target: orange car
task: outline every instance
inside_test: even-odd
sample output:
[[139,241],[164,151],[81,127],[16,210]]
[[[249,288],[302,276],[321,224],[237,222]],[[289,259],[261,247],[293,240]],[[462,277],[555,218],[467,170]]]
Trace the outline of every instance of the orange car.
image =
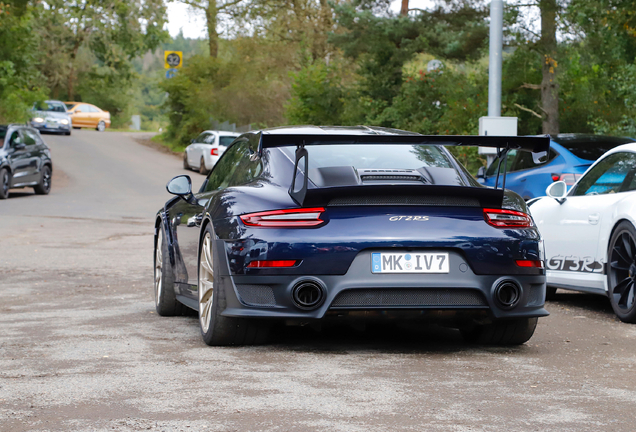
[[84,127],[95,128],[96,130],[101,132],[111,125],[110,113],[99,108],[91,104],[80,102],[65,102],[67,109],[67,111],[71,118],[73,128],[80,128]]

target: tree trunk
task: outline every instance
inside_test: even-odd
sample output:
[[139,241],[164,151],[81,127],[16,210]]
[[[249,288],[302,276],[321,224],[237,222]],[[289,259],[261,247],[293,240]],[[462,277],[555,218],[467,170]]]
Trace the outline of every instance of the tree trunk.
[[400,15],[405,16],[409,15],[408,14],[409,6],[409,0],[402,0],[401,5]]
[[73,87],[74,83],[74,65],[81,42],[77,39],[70,57],[71,59],[70,63],[70,67],[67,84],[67,100],[72,101],[74,100],[74,91]]
[[556,29],[557,0],[540,0],[539,6],[541,11],[541,36],[540,45],[543,58],[541,94],[541,99],[543,114],[543,133],[554,135],[559,134],[559,87],[557,79],[557,63],[556,58],[557,52]]
[[218,55],[218,34],[216,30],[217,18],[218,12],[216,2],[215,0],[209,0],[207,9],[205,10],[206,14],[207,27],[208,31],[210,57],[216,58]]

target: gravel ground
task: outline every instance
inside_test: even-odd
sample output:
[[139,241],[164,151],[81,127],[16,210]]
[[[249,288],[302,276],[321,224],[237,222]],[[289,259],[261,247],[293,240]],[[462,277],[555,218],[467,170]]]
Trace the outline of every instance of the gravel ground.
[[[17,189],[0,207],[0,431],[384,431],[388,430],[439,431],[633,431],[636,400],[636,327],[618,322],[605,298],[564,292],[546,306],[552,315],[540,320],[534,338],[518,348],[478,347],[465,345],[456,331],[437,327],[390,327],[365,331],[343,328],[320,332],[305,327],[281,329],[271,344],[257,347],[211,348],[201,341],[196,316],[165,318],[156,315],[152,299],[152,224],[154,213],[169,196],[163,186],[172,176],[182,173],[180,158],[134,142],[142,135],[74,131],[72,137],[44,136],[51,148],[55,164],[52,193],[46,197]],[[196,187],[204,178],[191,172]]]

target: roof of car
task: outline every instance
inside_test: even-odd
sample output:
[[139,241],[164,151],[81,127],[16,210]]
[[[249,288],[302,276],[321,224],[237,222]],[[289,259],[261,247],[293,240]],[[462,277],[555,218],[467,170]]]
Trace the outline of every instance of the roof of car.
[[[261,130],[264,135],[420,135],[412,132],[397,129],[369,126],[321,126],[303,125],[301,126],[288,126],[265,129]],[[251,131],[258,134],[259,131]]]
[[237,136],[241,135],[241,133],[229,131],[215,130],[206,130],[201,133],[214,133],[232,136]]
[[596,142],[613,144],[617,145],[629,143],[636,141],[633,138],[625,137],[608,136],[604,135],[584,134],[566,133],[568,134],[559,134],[550,138],[558,144],[566,144],[570,146],[575,146],[578,144],[587,144]]
[[609,154],[615,153],[618,152],[623,152],[627,151],[636,153],[636,145],[635,141],[630,143],[621,145],[614,148],[606,152],[603,156],[604,157]]

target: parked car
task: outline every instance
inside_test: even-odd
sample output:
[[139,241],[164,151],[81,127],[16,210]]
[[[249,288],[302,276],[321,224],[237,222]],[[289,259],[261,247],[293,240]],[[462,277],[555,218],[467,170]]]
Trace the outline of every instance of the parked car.
[[54,100],[47,100],[43,102],[36,102],[33,107],[30,121],[30,125],[40,131],[62,133],[66,135],[71,135],[72,120],[68,113],[67,114],[66,106],[63,102]]
[[16,188],[33,187],[36,194],[48,194],[51,188],[52,164],[50,150],[43,141],[37,129],[26,125],[17,125],[13,124],[6,126],[0,125],[0,199],[6,199],[9,195],[9,189]]
[[[192,193],[190,176],[176,176],[166,186],[176,196],[160,207],[155,220],[154,266],[156,311],[163,316],[178,315],[188,307],[198,312],[202,339],[209,345],[251,344],[266,341],[270,322],[299,323],[333,319],[403,319],[444,320],[445,325],[458,327],[468,341],[497,344],[522,344],[533,335],[538,317],[546,316],[542,241],[522,198],[512,191],[487,188],[479,184],[442,144],[500,146],[503,137],[465,137],[425,136],[410,132],[373,127],[315,127],[305,126],[264,130],[240,135],[225,151],[197,193]],[[507,142],[528,151],[548,152],[548,137],[513,137]]]
[[[590,165],[610,149],[626,143],[634,142],[633,138],[577,134],[560,134],[552,138],[550,151],[546,163],[536,164],[530,154],[513,150],[508,153],[506,164],[507,173],[506,188],[513,190],[527,200],[545,195],[545,190],[554,181],[564,181],[569,188],[577,181]],[[497,169],[500,160],[496,157],[487,170],[479,170],[478,181],[483,184],[491,187],[495,185]],[[503,162],[500,168],[503,172]]]
[[110,113],[101,109],[94,105],[81,102],[65,102],[68,112],[72,119],[73,124],[73,128],[77,129],[82,128],[93,128],[98,131],[102,132],[111,125]]
[[232,132],[208,130],[203,132],[196,138],[192,140],[190,145],[184,151],[183,165],[185,169],[196,169],[202,174],[207,174],[214,166],[225,150],[240,134]]
[[622,321],[632,323],[636,322],[636,214],[636,144],[627,144],[612,149],[587,170],[568,193],[565,182],[559,181],[550,185],[546,192],[548,197],[538,199],[530,204],[531,213],[544,238],[546,255],[547,281],[552,295],[558,288],[607,295],[615,312]]

